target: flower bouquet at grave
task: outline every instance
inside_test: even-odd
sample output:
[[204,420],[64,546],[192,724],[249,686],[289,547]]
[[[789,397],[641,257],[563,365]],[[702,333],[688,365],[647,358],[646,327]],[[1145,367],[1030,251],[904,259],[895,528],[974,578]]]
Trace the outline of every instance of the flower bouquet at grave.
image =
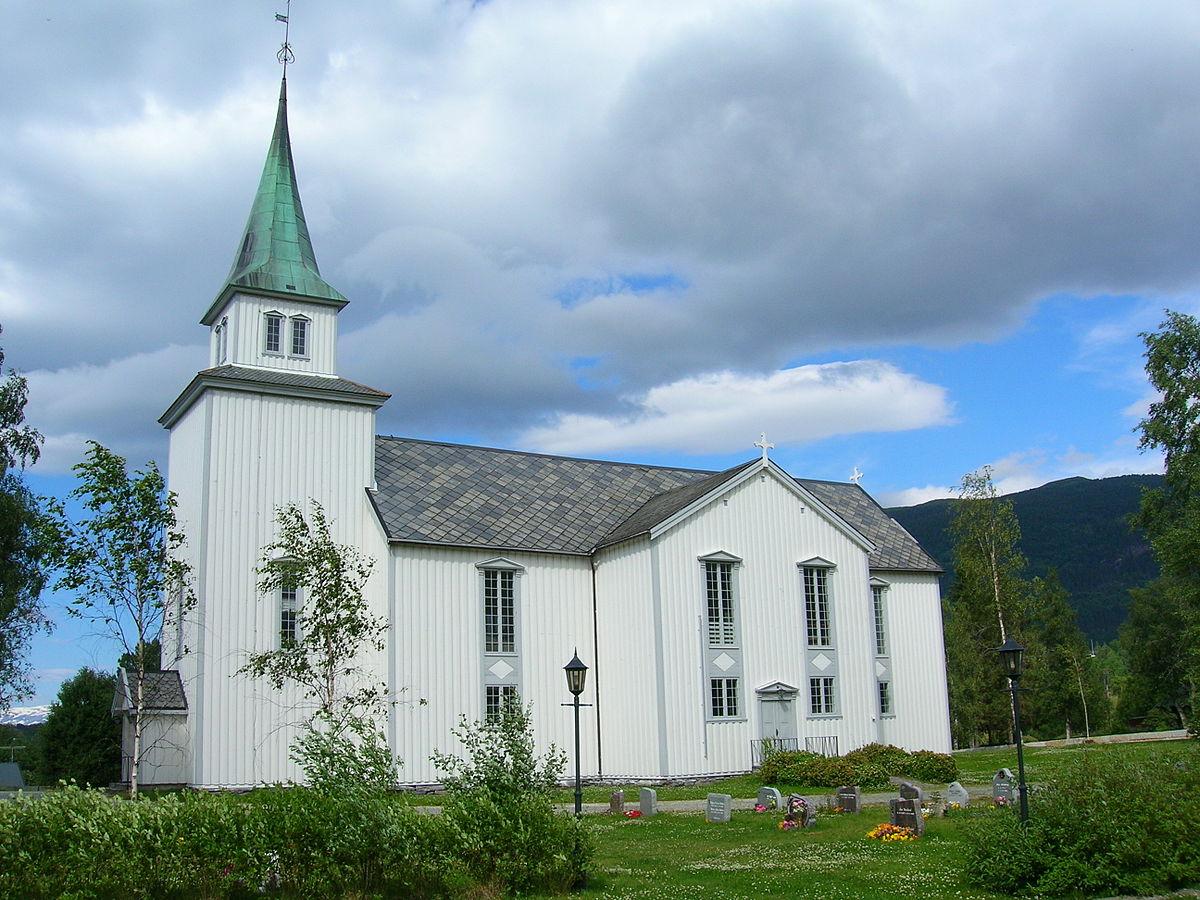
[[792,795],[787,802],[787,810],[783,820],[778,827],[783,830],[790,830],[809,826],[816,819],[816,810],[810,805],[806,799],[797,795]]
[[878,825],[866,834],[867,839],[879,840],[883,842],[900,842],[916,840],[917,836],[911,829],[884,823]]
[[625,812],[624,815],[625,817],[633,819],[641,818],[643,814],[640,809],[634,809]]

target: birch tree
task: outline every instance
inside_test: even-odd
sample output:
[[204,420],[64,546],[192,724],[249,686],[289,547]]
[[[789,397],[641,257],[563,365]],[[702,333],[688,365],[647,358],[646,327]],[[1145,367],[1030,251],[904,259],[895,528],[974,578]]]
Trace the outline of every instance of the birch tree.
[[76,595],[67,608],[68,614],[92,622],[98,632],[114,639],[131,663],[133,736],[131,750],[130,793],[138,793],[140,764],[147,749],[142,745],[146,721],[146,676],[154,664],[154,643],[160,639],[169,602],[173,613],[182,616],[195,604],[190,584],[190,567],[179,555],[185,540],[175,517],[176,500],[153,461],[131,474],[124,459],[93,440],[83,462],[74,467],[79,482],[69,496],[81,513],[75,518],[61,501],[47,501],[46,530],[50,562],[57,575],[56,588]]
[[950,532],[954,542],[955,582],[944,603],[944,613],[952,726],[957,746],[976,745],[982,736],[990,743],[1008,734],[1011,722],[999,662],[991,651],[1003,644],[1018,622],[1024,585],[1020,576],[1026,562],[1019,551],[1020,529],[1011,501],[1001,498],[993,485],[990,466],[965,475],[954,506]]
[[334,541],[324,509],[313,500],[310,517],[295,503],[276,510],[278,537],[264,548],[257,571],[259,594],[274,601],[285,589],[298,597],[294,624],[275,647],[250,653],[238,673],[264,679],[278,692],[294,686],[311,711],[305,718],[299,739],[292,746],[292,755],[314,786],[369,782],[381,786],[393,784],[395,767],[378,721],[386,701],[386,686],[373,681],[362,663],[363,653],[383,651],[387,620],[372,613],[364,591],[375,561],[354,548]]

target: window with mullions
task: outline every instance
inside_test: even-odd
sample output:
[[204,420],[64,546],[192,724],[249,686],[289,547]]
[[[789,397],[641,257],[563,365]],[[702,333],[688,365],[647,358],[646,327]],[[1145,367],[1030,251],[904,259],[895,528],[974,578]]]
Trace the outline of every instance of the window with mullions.
[[268,353],[277,354],[282,352],[282,342],[283,316],[277,313],[269,313],[264,315],[264,351]]
[[836,701],[834,687],[835,678],[826,676],[810,678],[810,715],[830,715],[836,713]]
[[875,650],[875,656],[888,656],[884,600],[885,588],[881,586],[872,586],[872,592]]
[[880,681],[878,684],[878,691],[879,711],[880,715],[893,715],[894,713],[890,685],[890,681]]
[[291,333],[290,338],[290,356],[308,356],[308,330],[309,320],[303,317],[291,317],[290,322]]
[[284,648],[295,645],[297,637],[298,586],[294,580],[289,579],[284,581],[280,588],[280,619],[279,636],[280,646]]
[[505,704],[517,698],[517,691],[515,685],[486,685],[485,690],[485,721],[492,722],[497,721]]
[[804,582],[807,643],[810,647],[831,647],[831,627],[827,568],[807,566],[803,570]]
[[725,562],[706,562],[705,569],[707,605],[708,637],[710,646],[733,646],[736,642],[733,579],[733,564]]
[[486,569],[484,573],[484,649],[486,653],[515,653],[515,605],[514,572],[510,570]]
[[711,700],[711,718],[727,718],[739,716],[738,695],[738,678],[714,678],[710,680]]

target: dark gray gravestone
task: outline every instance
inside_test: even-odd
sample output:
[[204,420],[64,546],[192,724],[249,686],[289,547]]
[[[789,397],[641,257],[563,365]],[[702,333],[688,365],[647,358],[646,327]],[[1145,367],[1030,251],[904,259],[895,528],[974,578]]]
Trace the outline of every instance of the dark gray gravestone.
[[769,810],[781,808],[783,804],[782,797],[778,789],[771,787],[763,787],[758,790],[756,800],[756,806],[761,806]]
[[945,793],[945,799],[948,804],[957,806],[964,809],[969,806],[969,795],[966,789],[959,782],[955,781],[949,784]]
[[623,790],[615,790],[610,795],[610,813],[613,815],[624,815],[625,797]]
[[919,837],[925,835],[925,822],[920,802],[917,798],[907,799],[890,800],[890,824],[911,830]]
[[901,781],[899,787],[899,798],[909,800],[914,799],[923,805],[926,799],[924,790],[918,786],[906,781]]
[[727,794],[710,793],[707,795],[706,814],[707,822],[718,823],[726,823],[730,821],[732,800],[731,795]]
[[860,811],[862,803],[861,798],[861,789],[857,786],[844,786],[837,789],[836,796],[835,807],[843,812],[850,813],[856,813]]
[[1001,768],[992,780],[992,792],[993,802],[997,805],[1011,805],[1014,799],[1014,779],[1011,771],[1006,768]]
[[18,790],[26,787],[19,765],[15,763],[7,762],[9,763],[0,763],[0,790]]
[[656,815],[657,811],[657,793],[655,789],[649,788],[641,788],[639,794],[639,806],[642,817],[647,817]]

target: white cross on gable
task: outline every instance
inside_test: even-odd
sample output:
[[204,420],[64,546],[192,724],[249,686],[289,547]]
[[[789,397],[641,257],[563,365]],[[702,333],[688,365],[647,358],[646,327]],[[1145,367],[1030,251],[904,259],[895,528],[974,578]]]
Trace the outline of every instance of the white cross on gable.
[[754,446],[762,448],[762,459],[765,463],[768,459],[768,450],[774,448],[776,444],[767,442],[765,432],[760,434],[760,440],[754,443]]
[[856,484],[859,484],[864,476],[864,474],[856,465],[850,477],[850,481]]

